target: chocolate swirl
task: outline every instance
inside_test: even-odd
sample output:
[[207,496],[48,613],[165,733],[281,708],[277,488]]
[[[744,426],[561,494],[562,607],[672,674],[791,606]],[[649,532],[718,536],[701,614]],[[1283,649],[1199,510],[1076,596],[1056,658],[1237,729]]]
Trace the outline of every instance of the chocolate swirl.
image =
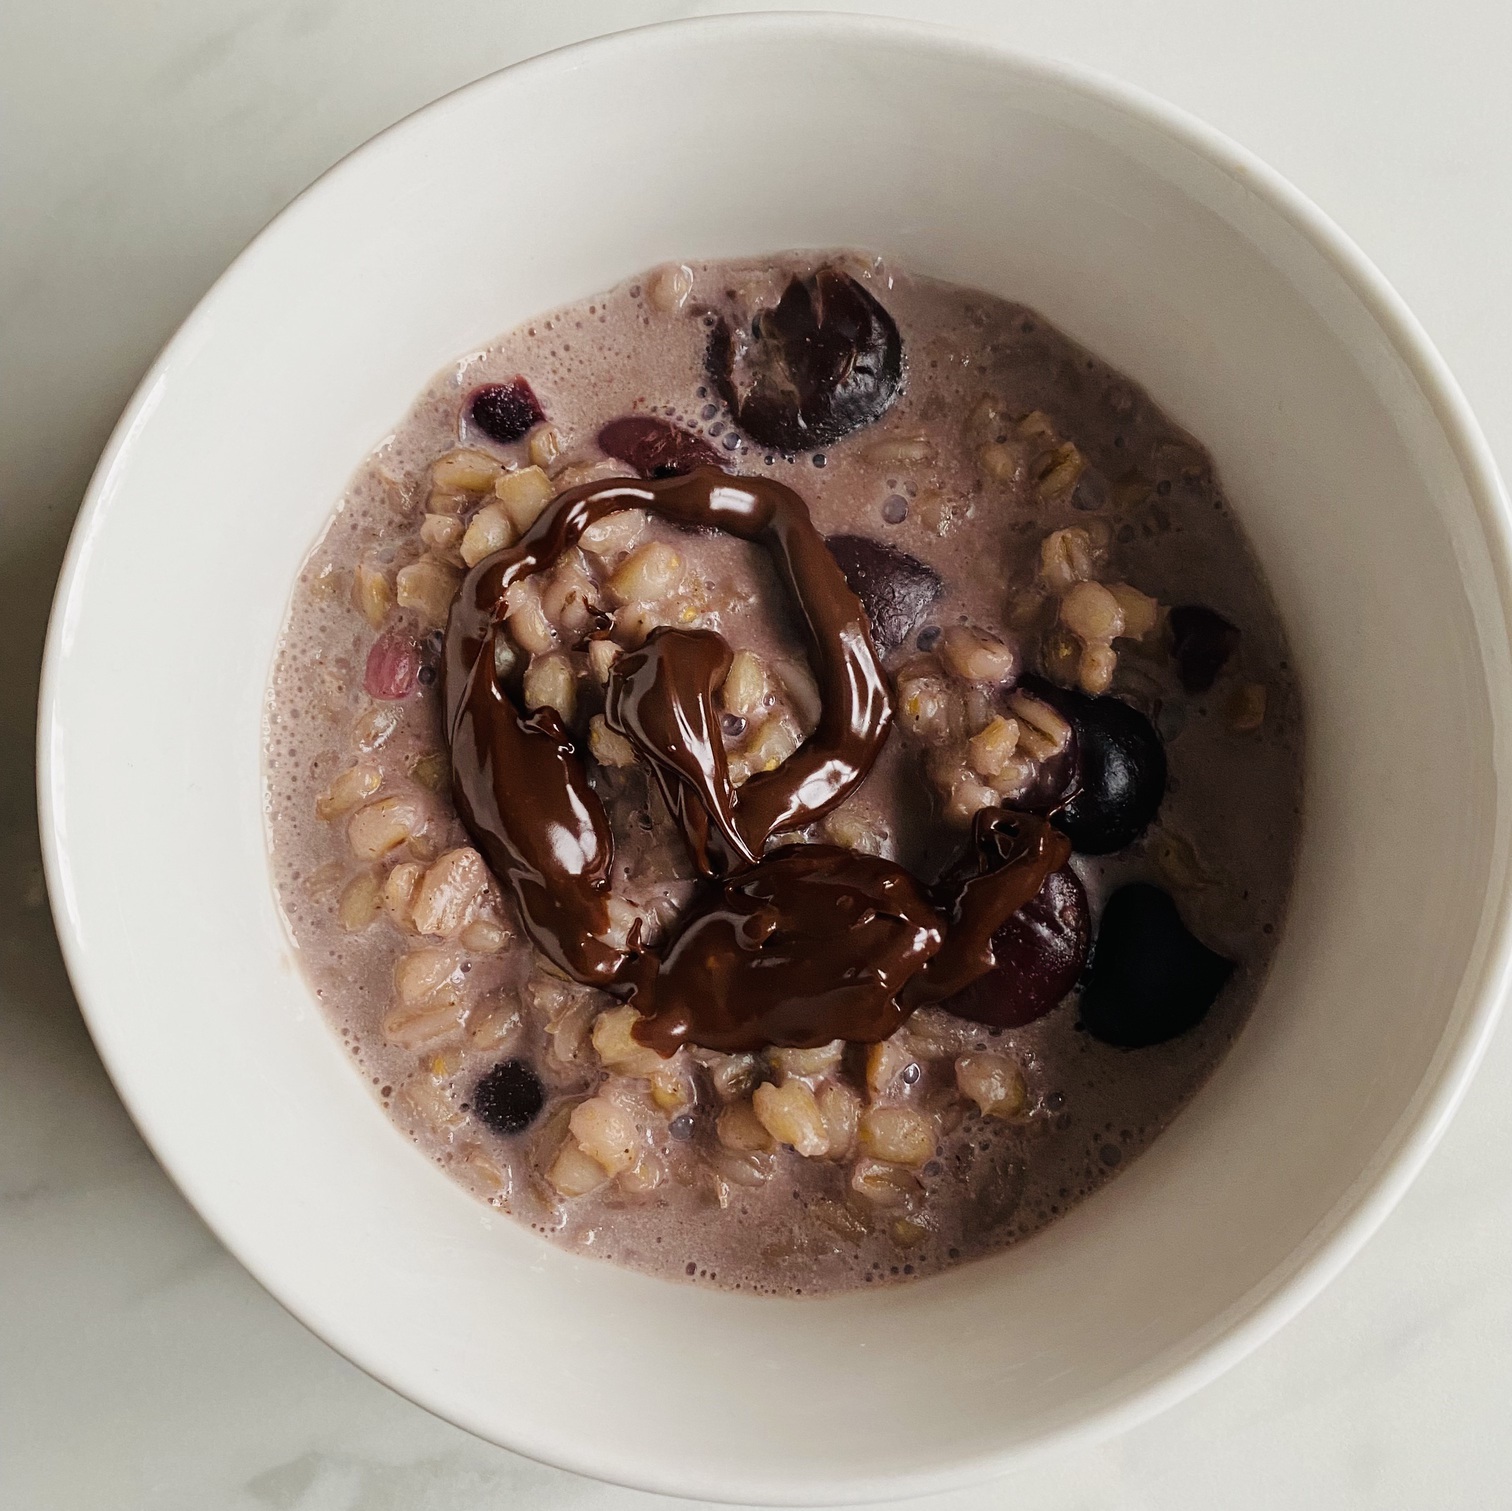
[[701,771],[693,754],[656,735],[656,720],[680,722],[698,703],[686,690],[708,648],[705,637],[659,633],[634,665],[651,664],[645,677],[621,678],[609,699],[664,781],[673,775],[684,787],[672,809],[683,815],[693,854],[714,870],[759,856],[772,833],[810,823],[844,800],[865,777],[892,723],[889,685],[867,634],[864,613],[795,492],[769,479],[737,479],[705,467],[690,475],[643,483],[610,481],[570,490],[550,506],[520,543],[480,562],[466,578],[447,625],[444,675],[446,715],[458,812],[492,870],[513,889],[527,933],[555,965],[586,985],[607,986],[625,973],[631,952],[605,945],[609,869],[613,848],[607,817],[558,718],[547,709],[527,715],[494,674],[504,595],[513,584],[552,565],[595,521],[626,508],[645,508],[680,526],[721,529],[764,547],[798,606],[823,704],[818,728],[780,768],[756,775],[731,799],[727,769]]
[[1066,862],[1070,843],[1042,818],[986,809],[978,815],[970,857],[930,900],[910,872],[888,860],[826,845],[788,845],[725,883],[691,912],[652,976],[648,970],[639,982],[635,1005],[647,1016],[635,1027],[637,1037],[668,1056],[686,1041],[728,1053],[774,1046],[809,1048],[841,1039],[871,1043],[890,1037],[920,1005],[942,1001],[995,967],[992,936],[1005,919],[1038,894],[1048,875]]
[[898,994],[943,943],[942,921],[910,873],[891,862],[831,845],[789,845],[727,881],[686,922],[667,950],[655,978],[644,983],[635,1003],[647,1016],[636,1025],[637,1037],[668,1056],[686,1041],[729,1053],[773,1046],[816,1047],[840,1038],[865,1043],[887,1038],[913,1010],[899,1005]]
[[[797,494],[779,483],[701,468],[689,475],[648,482],[609,481],[571,490],[549,507],[522,541],[474,567],[453,607],[446,634],[444,688],[455,797],[461,818],[490,867],[510,888],[531,941],[565,975],[632,1000],[643,1015],[636,1034],[666,1055],[688,1042],[726,1051],[885,1039],[921,1004],[946,997],[993,967],[991,935],[1065,861],[1069,846],[1045,820],[995,809],[978,815],[969,857],[929,898],[910,872],[889,861],[823,845],[793,845],[765,856],[772,835],[809,824],[842,802],[866,778],[894,717],[891,695],[860,606]],[[510,586],[552,565],[594,521],[637,506],[684,527],[718,528],[764,547],[797,606],[823,703],[817,729],[784,764],[733,788],[713,700],[732,659],[728,645],[712,631],[661,629],[611,667],[605,719],[647,758],[699,871],[711,882],[662,953],[645,949],[634,932],[623,948],[606,942],[613,835],[575,743],[553,709],[523,710],[508,648],[501,640],[504,598]]]
[[1048,876],[1066,864],[1071,852],[1071,842],[1045,818],[999,808],[978,810],[973,820],[972,845],[953,872],[936,887],[936,898],[949,924],[944,946],[908,984],[902,996],[909,1009],[948,998],[996,967],[992,936],[1008,918],[1036,897]]
[[713,699],[733,660],[728,644],[718,634],[704,630],[659,629],[652,634],[643,648],[618,658],[612,667],[606,694],[606,719],[612,728],[629,738],[650,762],[669,811],[679,823],[697,868],[705,875],[719,875],[735,865],[754,865],[757,857],[745,839],[736,816],[736,800]]
[[[460,817],[493,873],[512,888],[523,924],[535,944],[561,971],[587,984],[607,985],[623,971],[628,957],[597,939],[608,930],[607,901],[613,840],[605,811],[589,784],[583,761],[554,709],[525,714],[494,676],[494,628],[480,638],[480,652],[466,659],[470,628],[448,634],[446,669],[453,789]],[[452,625],[471,616],[454,608]]]

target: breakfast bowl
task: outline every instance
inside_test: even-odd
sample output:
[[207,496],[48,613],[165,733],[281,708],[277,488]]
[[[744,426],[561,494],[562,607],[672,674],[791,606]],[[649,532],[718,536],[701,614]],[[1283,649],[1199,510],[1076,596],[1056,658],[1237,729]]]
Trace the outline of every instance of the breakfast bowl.
[[[666,1494],[785,1504],[836,1503],[943,1491],[1134,1423],[1212,1379],[1297,1311],[1358,1249],[1422,1164],[1464,1090],[1492,1027],[1507,980],[1509,585],[1506,498],[1466,404],[1421,330],[1361,254],[1291,187],[1210,130],[1126,87],[953,34],[869,19],[770,15],[677,23],[582,44],[491,76],[423,110],[351,155],[284,211],[214,287],[149,372],[105,452],[76,526],[50,626],[40,716],[40,803],[51,899],[73,982],[102,1057],[145,1138],[185,1195],[246,1268],[318,1335],[395,1390],[494,1443],[578,1472]],[[1029,304],[1134,380],[1210,449],[1284,620],[1307,716],[1304,819],[1290,914],[1260,1003],[1229,1055],[1172,1126],[1113,1182],[1030,1240],[927,1280],[812,1299],[775,1299],[669,1283],[556,1248],[459,1189],[393,1130],[302,977],[269,879],[262,735],[266,690],[292,582],[350,476],[433,372],[524,319],[661,261],[829,246],[873,247],[921,272]]]

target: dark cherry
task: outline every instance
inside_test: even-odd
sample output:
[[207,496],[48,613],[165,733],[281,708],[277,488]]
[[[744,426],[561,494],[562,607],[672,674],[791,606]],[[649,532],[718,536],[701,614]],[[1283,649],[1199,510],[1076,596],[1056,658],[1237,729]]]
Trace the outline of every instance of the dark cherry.
[[1196,694],[1208,691],[1237,646],[1240,636],[1239,628],[1213,610],[1201,605],[1180,605],[1169,610],[1169,622],[1178,677],[1187,693]]
[[1052,706],[1073,726],[1073,740],[1065,756],[1046,764],[1040,787],[1020,804],[1034,811],[1051,812],[1054,824],[1070,839],[1076,853],[1098,855],[1120,851],[1140,836],[1158,811],[1165,792],[1168,765],[1159,735],[1144,714],[1114,696],[1089,696],[1029,676],[1019,685]]
[[741,429],[759,444],[791,453],[827,446],[882,417],[903,388],[903,347],[897,326],[886,310],[861,283],[830,265],[808,276],[792,278],[775,306],[756,312],[747,331],[738,331],[722,316],[711,330],[706,360],[710,377]]
[[689,473],[699,466],[722,466],[721,456],[701,438],[662,419],[648,415],[624,417],[607,423],[598,434],[598,446],[608,455],[623,462],[643,478],[662,478]]
[[828,537],[827,544],[853,592],[858,595],[867,613],[876,650],[885,656],[905,641],[942,595],[944,586],[938,574],[928,565],[894,547],[863,536],[841,535]]
[[545,1090],[535,1071],[524,1060],[510,1059],[498,1063],[481,1078],[474,1089],[471,1104],[478,1117],[495,1132],[507,1135],[517,1134],[529,1127],[541,1111],[545,1100]]
[[467,411],[471,423],[492,439],[502,444],[511,444],[522,439],[534,426],[545,420],[545,413],[527,380],[521,375],[507,383],[483,385],[473,391],[468,400]]
[[1058,1005],[1075,985],[1086,964],[1091,941],[1090,913],[1085,892],[1075,873],[1068,867],[1049,874],[1036,897],[1017,911],[992,936],[995,969],[939,1005],[959,1016],[996,1027],[1011,1028],[1032,1022]]
[[1123,887],[1109,899],[1102,916],[1089,979],[1080,1000],[1080,1022],[1095,1038],[1117,1047],[1136,1048],[1162,1043],[1192,1029],[1202,1020],[1234,969],[1234,964],[1202,944],[1185,927],[1169,894],[1154,885],[1139,883]]

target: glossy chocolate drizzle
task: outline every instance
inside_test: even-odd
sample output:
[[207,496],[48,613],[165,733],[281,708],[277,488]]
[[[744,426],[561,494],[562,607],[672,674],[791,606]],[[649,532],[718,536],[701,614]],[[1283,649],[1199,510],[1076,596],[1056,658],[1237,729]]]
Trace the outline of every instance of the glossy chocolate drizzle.
[[[538,949],[565,975],[635,1002],[638,1037],[667,1055],[686,1042],[726,1051],[885,1039],[922,1003],[941,1000],[994,967],[991,935],[1069,856],[1069,843],[1044,819],[995,808],[976,815],[971,848],[960,864],[932,890],[894,862],[825,845],[791,844],[765,854],[773,834],[806,826],[842,802],[869,773],[894,717],[890,692],[861,608],[796,493],[777,482],[701,468],[689,475],[645,482],[612,480],[571,490],[554,503],[520,542],[474,567],[453,607],[446,633],[444,687],[454,789],[460,816],[489,866],[513,891],[523,926]],[[784,764],[733,787],[713,701],[732,657],[724,638],[708,630],[660,629],[612,665],[604,717],[646,758],[706,885],[667,946],[653,952],[634,933],[623,948],[606,943],[613,835],[578,748],[554,709],[523,710],[503,634],[503,598],[511,585],[551,565],[598,519],[627,508],[644,508],[680,526],[721,529],[765,548],[798,608],[823,705],[817,729]]]

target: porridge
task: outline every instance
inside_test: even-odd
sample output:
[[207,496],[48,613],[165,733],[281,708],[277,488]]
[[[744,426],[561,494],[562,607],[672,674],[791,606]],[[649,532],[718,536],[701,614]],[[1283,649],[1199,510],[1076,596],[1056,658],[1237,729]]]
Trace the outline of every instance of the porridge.
[[927,1274],[1032,1234],[1131,1161],[1195,1092],[1242,1028],[1264,980],[1284,917],[1300,819],[1301,710],[1278,617],[1206,454],[1136,387],[1024,308],[847,252],[662,268],[523,326],[442,374],[360,470],[297,581],[269,695],[266,741],[269,834],[278,894],[309,980],[351,1056],[399,1127],[462,1185],[562,1245],[656,1273],[764,1293],[809,1294]]

